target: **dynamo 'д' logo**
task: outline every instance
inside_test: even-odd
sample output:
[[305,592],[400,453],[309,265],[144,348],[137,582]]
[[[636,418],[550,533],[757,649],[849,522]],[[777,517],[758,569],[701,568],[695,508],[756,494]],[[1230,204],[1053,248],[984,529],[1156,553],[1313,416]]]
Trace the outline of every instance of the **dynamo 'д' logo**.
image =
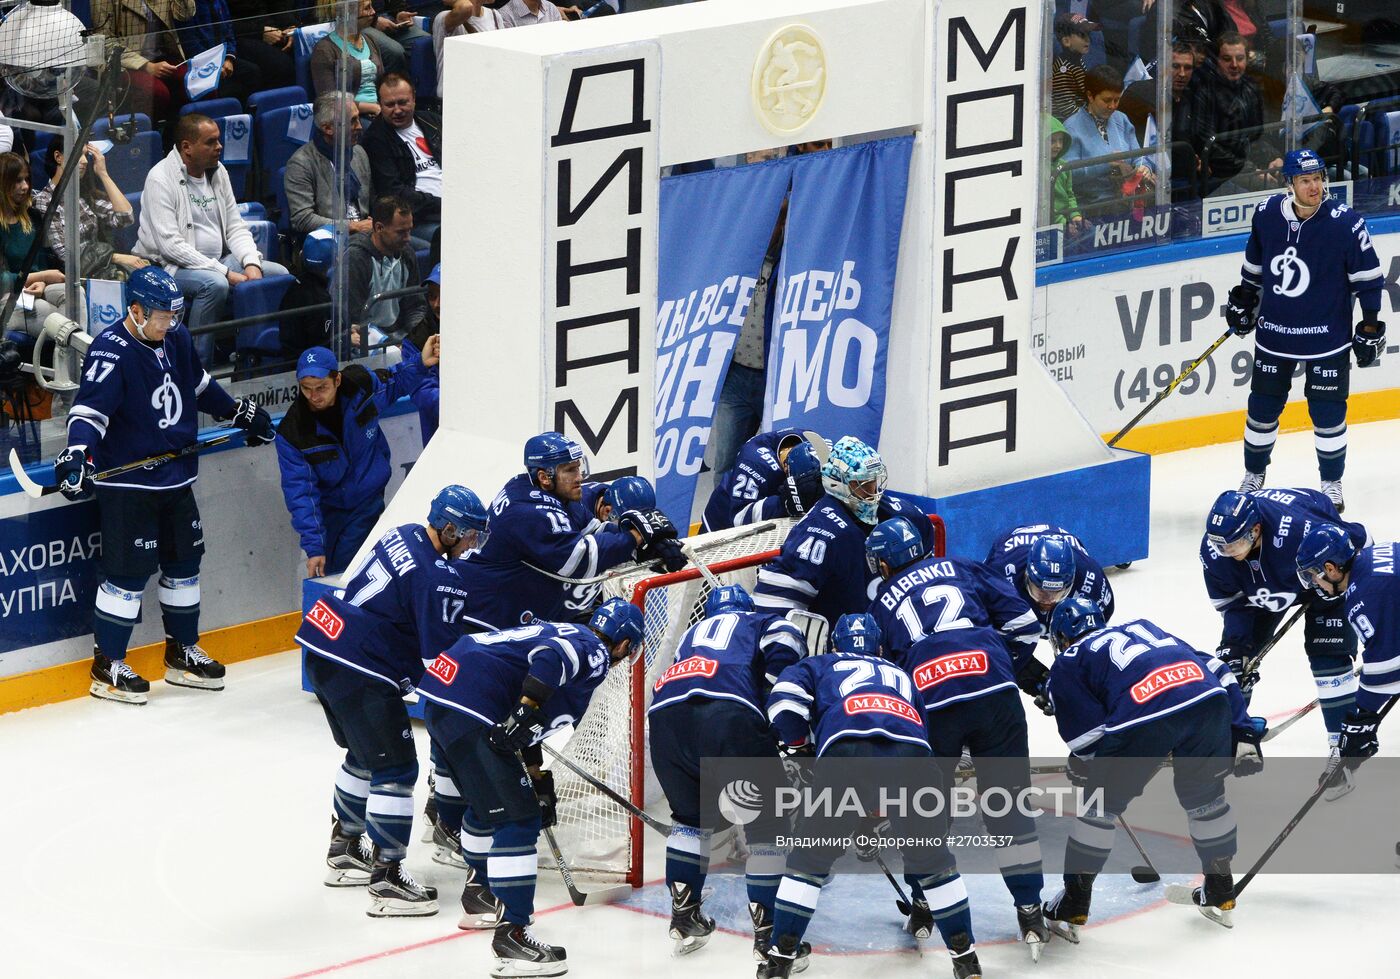
[[721,815],[736,826],[748,825],[760,815],[763,801],[763,796],[758,786],[750,780],[737,779],[728,783],[721,791],[718,798],[718,808]]

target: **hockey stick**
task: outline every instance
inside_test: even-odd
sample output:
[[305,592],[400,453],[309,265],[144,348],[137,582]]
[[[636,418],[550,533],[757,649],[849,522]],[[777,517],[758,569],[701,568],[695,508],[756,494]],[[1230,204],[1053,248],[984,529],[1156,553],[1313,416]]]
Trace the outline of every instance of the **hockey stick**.
[[1146,865],[1134,866],[1130,872],[1135,882],[1142,884],[1150,884],[1161,881],[1161,876],[1154,866],[1150,857],[1134,831],[1126,821],[1121,813],[1116,817],[1120,826],[1125,832],[1131,842],[1138,851]]
[[1183,381],[1200,367],[1232,334],[1233,330],[1227,329],[1204,353],[1184,368],[1170,384],[1161,391],[1122,429],[1107,443],[1108,447],[1114,447],[1130,431],[1137,425],[1139,421],[1170,395]]
[[1255,671],[1264,658],[1298,620],[1306,609],[1306,605],[1300,604],[1297,609],[1274,634],[1259,653],[1246,664],[1246,674]]
[[632,803],[619,793],[546,744],[540,745],[547,753],[630,814],[641,820],[662,835],[669,837],[672,830],[672,825],[652,816]]
[[877,864],[898,895],[897,908],[901,915],[908,917],[912,912],[912,905],[901,886],[877,851],[874,858]]
[[[1260,871],[1265,863],[1282,844],[1332,784],[1335,773],[1341,770],[1341,759],[1335,768],[1330,766],[1318,785],[1299,810],[1241,880],[1235,887],[1236,899]],[[1383,720],[1397,702],[1397,698],[1392,698],[1379,712],[1377,724]]]
[[[626,566],[620,571],[616,568],[602,574],[584,578],[576,578],[563,576],[532,564],[526,561],[521,561],[525,566],[546,577],[571,585],[582,585],[602,583],[632,572],[633,568]],[[728,536],[717,542],[725,544],[740,540],[775,529],[776,525],[772,520],[745,526],[742,531]]]
[[[151,456],[95,473],[91,478],[95,481],[106,480],[138,469],[153,468],[168,462],[198,454],[205,449],[222,445],[239,436],[247,436],[243,429],[230,429],[206,441],[193,443],[178,450]],[[36,482],[25,471],[16,450],[12,448],[9,455],[10,468],[20,488],[30,497],[37,499],[60,492],[61,484],[47,486]]]
[[723,583],[698,556],[691,547],[683,541],[677,541],[680,551],[687,561],[696,568],[707,583],[713,589],[723,587]]
[[[557,842],[552,827],[542,829],[558,870],[572,901],[575,906],[608,903],[618,900],[630,894],[632,888],[626,884],[609,887],[599,891],[587,892],[580,891],[577,887],[572,873]],[[516,751],[516,757],[525,776],[533,784],[528,768],[520,752]]]
[[[1309,714],[1320,706],[1320,700],[1314,699],[1277,726],[1270,727],[1260,742],[1266,742],[1281,734],[1298,721]],[[1359,677],[1361,670],[1358,666],[1352,673],[1352,677]]]

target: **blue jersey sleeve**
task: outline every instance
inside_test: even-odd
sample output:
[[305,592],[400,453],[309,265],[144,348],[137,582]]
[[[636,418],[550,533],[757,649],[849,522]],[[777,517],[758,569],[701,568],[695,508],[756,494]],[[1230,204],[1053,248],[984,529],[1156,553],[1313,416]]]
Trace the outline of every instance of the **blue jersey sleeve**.
[[1230,559],[1221,557],[1212,557],[1208,543],[1203,541],[1201,547],[1203,573],[1207,594],[1214,608],[1223,616],[1223,626],[1220,644],[1225,645],[1247,645],[1253,642],[1255,621],[1262,611],[1259,607],[1251,605],[1238,585],[1222,573]]
[[522,553],[523,559],[545,571],[563,578],[582,579],[594,577],[604,570],[630,559],[635,551],[636,541],[627,530],[610,526],[600,526],[595,534],[578,530],[567,514],[546,506],[526,507],[518,504],[511,507],[511,532],[515,543]]
[[[1213,674],[1225,689],[1229,700],[1231,713],[1231,726],[1235,728],[1248,729],[1252,727],[1252,722],[1248,713],[1246,701],[1234,674],[1224,662],[1212,654],[1197,651],[1197,657],[1209,672]],[[1182,641],[1181,645],[1190,646]]]
[[196,405],[202,411],[217,419],[226,419],[232,416],[237,408],[233,398],[204,369],[200,363],[197,351],[191,346],[189,353],[191,370],[201,378],[195,387],[196,395]]
[[110,419],[123,405],[127,397],[124,365],[118,353],[99,339],[87,353],[78,392],[69,413],[67,423],[67,442],[69,446],[82,446],[90,451],[105,437]]
[[1242,282],[1257,289],[1262,286],[1263,260],[1263,251],[1261,241],[1261,226],[1265,209],[1268,202],[1267,199],[1256,206],[1251,223],[1251,230],[1247,243],[1241,269]]
[[1040,635],[1040,625],[1033,610],[1009,583],[992,569],[979,562],[968,562],[980,598],[993,624],[1006,641],[1007,648],[1012,657],[1014,667],[1019,668],[1033,652]]
[[781,618],[776,618],[766,627],[759,640],[759,647],[763,657],[765,679],[770,687],[777,682],[778,676],[789,667],[799,662],[807,653],[805,637],[793,623]]
[[1071,648],[1058,656],[1052,666],[1047,690],[1055,708],[1055,720],[1061,737],[1072,752],[1086,756],[1091,755],[1093,746],[1103,736],[1108,710],[1084,680],[1082,663],[1077,659],[1075,647]]
[[815,699],[816,685],[815,678],[804,662],[799,662],[782,671],[774,684],[767,703],[767,716],[780,742],[793,747],[805,745],[811,733],[812,711]]
[[1372,318],[1380,314],[1382,291],[1386,280],[1364,219],[1358,213],[1351,227],[1351,245],[1346,260],[1346,271],[1349,283],[1358,300],[1358,304],[1365,315]]

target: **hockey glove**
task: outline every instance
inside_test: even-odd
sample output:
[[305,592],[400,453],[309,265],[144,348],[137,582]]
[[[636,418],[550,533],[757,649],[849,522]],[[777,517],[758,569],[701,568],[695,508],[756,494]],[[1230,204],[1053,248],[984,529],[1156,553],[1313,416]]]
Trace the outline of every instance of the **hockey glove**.
[[246,443],[249,447],[272,443],[275,439],[275,432],[269,413],[249,398],[241,398],[235,404],[235,411],[230,421],[234,426],[248,433]]
[[1378,363],[1385,346],[1385,324],[1377,319],[1367,318],[1357,324],[1352,341],[1357,368],[1365,368],[1374,366]]
[[686,563],[677,541],[678,534],[675,527],[662,511],[653,508],[646,510],[631,510],[623,512],[619,518],[619,524],[624,528],[637,534],[640,540],[637,550],[637,560],[642,563],[660,560],[667,572],[679,571]]
[[521,703],[515,709],[504,721],[491,728],[488,736],[493,748],[508,754],[513,754],[542,739],[545,731],[547,720],[540,708]]
[[532,786],[536,796],[541,812],[541,828],[550,828],[557,825],[557,808],[558,802],[553,773],[549,771],[542,771],[538,777],[531,775]]
[[1015,681],[1023,693],[1032,698],[1036,706],[1046,716],[1054,716],[1055,708],[1047,693],[1047,682],[1051,671],[1034,657],[1030,655],[1017,671]]
[[780,744],[779,749],[784,773],[789,783],[798,788],[810,784],[812,779],[811,767],[804,763],[815,757],[815,750],[810,741],[795,745]]
[[803,516],[818,502],[824,493],[820,470],[813,470],[795,475],[789,474],[784,482],[783,501],[788,516],[795,518]]
[[858,830],[854,851],[859,862],[868,863],[875,861],[880,854],[881,846],[881,839],[891,833],[892,827],[888,818],[881,816],[873,816],[867,818]]
[[1225,318],[1230,329],[1239,337],[1245,337],[1255,329],[1255,312],[1258,303],[1259,293],[1255,287],[1244,284],[1240,284],[1231,289],[1225,309]]
[[1251,696],[1253,686],[1259,681],[1260,676],[1257,670],[1247,670],[1248,664],[1255,654],[1252,645],[1244,644],[1222,645],[1216,649],[1215,655],[1228,666],[1236,678],[1243,696],[1247,699]]
[[54,465],[55,478],[61,492],[68,500],[80,500],[92,492],[95,468],[82,449],[66,448],[55,458]]
[[1261,746],[1261,733],[1252,727],[1248,729],[1232,727],[1231,731],[1234,759],[1233,772],[1236,777],[1247,777],[1261,772],[1265,766]]
[[1338,749],[1344,766],[1354,771],[1363,761],[1377,753],[1379,746],[1377,734],[1380,717],[1378,713],[1370,710],[1355,709],[1348,713],[1342,723]]
[[1091,759],[1085,758],[1072,753],[1068,756],[1066,774],[1068,781],[1073,785],[1080,788],[1087,788],[1090,783]]

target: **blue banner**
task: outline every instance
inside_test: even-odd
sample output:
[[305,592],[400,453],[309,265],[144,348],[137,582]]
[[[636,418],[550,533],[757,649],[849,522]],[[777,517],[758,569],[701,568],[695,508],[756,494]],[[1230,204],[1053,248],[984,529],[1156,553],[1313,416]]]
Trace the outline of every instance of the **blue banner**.
[[22,516],[0,519],[0,618],[6,626],[0,632],[0,653],[86,634],[92,631],[92,615],[98,579],[96,559],[102,549],[95,501],[51,506]]
[[877,446],[883,417],[886,366],[896,268],[913,138],[905,136],[794,159],[793,181],[768,360],[764,428],[795,427],[817,431],[830,439],[850,434]]
[[658,506],[682,527],[689,524],[696,478],[700,472],[718,399],[793,169],[789,160],[673,177],[662,181],[660,200],[658,308],[656,330],[655,466]]

